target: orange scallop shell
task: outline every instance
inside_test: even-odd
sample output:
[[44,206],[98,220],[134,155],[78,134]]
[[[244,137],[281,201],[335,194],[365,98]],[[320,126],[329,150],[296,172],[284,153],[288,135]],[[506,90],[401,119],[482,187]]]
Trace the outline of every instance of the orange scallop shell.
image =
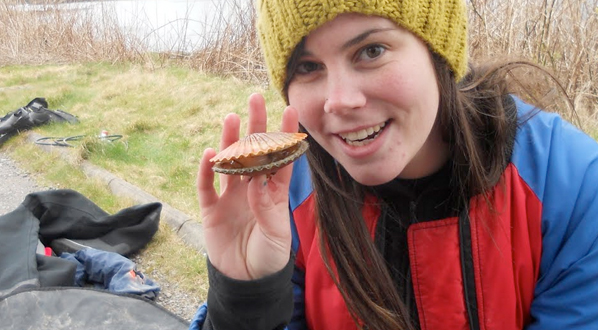
[[[250,175],[256,175],[264,173],[273,173],[279,168],[291,163],[307,150],[307,142],[303,141],[307,136],[307,134],[301,133],[272,132],[258,133],[251,134],[239,140],[220,152],[209,161],[214,163],[213,170],[217,172],[227,174]],[[263,156],[274,155],[292,147],[287,155],[269,158]],[[260,163],[253,166],[246,166],[241,163],[246,162],[251,162],[252,158],[261,162],[266,161],[266,163]],[[228,164],[236,163],[237,168],[226,168],[220,164]]]

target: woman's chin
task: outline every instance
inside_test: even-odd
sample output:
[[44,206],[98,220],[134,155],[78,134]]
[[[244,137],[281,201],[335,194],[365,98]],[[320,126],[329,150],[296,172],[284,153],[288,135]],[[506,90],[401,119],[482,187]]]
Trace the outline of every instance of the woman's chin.
[[396,173],[392,173],[389,171],[384,172],[386,173],[371,171],[353,171],[353,173],[350,171],[349,173],[354,180],[363,185],[368,186],[375,186],[383,184],[391,181],[399,175]]

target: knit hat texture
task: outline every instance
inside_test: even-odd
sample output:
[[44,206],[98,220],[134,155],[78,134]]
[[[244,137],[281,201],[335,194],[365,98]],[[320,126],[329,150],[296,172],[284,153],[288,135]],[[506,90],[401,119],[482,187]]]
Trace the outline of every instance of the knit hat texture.
[[257,0],[256,6],[257,14],[257,28],[271,84],[282,93],[286,76],[286,66],[292,52],[303,37],[340,14],[345,13],[359,13],[387,18],[418,36],[428,44],[431,49],[445,59],[454,73],[458,82],[467,72],[467,18],[464,0]]

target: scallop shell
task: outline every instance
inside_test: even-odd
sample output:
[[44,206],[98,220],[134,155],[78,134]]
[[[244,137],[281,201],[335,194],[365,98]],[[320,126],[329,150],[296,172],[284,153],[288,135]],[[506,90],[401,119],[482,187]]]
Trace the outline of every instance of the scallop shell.
[[223,150],[210,160],[214,164],[212,168],[216,172],[227,174],[245,175],[252,176],[262,174],[272,174],[280,168],[289,164],[295,160],[307,150],[308,144],[304,139],[308,136],[302,133],[268,132],[269,133],[257,133],[251,134],[240,140],[232,144],[227,148]]

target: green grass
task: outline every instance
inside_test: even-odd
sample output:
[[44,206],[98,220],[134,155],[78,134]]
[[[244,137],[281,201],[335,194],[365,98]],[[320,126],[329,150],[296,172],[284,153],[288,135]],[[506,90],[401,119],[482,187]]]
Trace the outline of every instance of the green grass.
[[79,135],[91,137],[97,136],[101,130],[107,130],[109,134],[122,135],[122,139],[109,143],[103,143],[93,139],[87,139],[77,142],[77,152],[79,157],[102,167],[137,185],[182,211],[198,218],[199,213],[195,204],[195,194],[193,183],[199,158],[206,147],[218,147],[221,120],[228,112],[236,112],[246,121],[245,109],[248,97],[252,92],[265,92],[272,115],[271,129],[276,130],[283,104],[276,93],[235,80],[204,75],[182,67],[168,67],[157,69],[150,69],[137,65],[92,63],[88,64],[32,66],[21,67],[15,66],[0,68],[0,79],[7,82],[2,87],[24,87],[0,90],[0,104],[4,104],[5,113],[24,105],[34,97],[46,97],[50,109],[62,109],[80,118],[80,123],[75,125],[45,125],[35,129],[42,136],[61,137]]
[[[0,102],[3,106],[2,115],[25,105],[34,97],[46,97],[50,109],[60,109],[77,116],[81,122],[77,124],[50,124],[34,128],[35,132],[46,137],[86,136],[82,140],[74,142],[75,148],[69,148],[70,156],[66,161],[56,153],[49,153],[27,141],[23,135],[16,136],[3,146],[24,168],[33,173],[41,186],[51,186],[76,190],[85,195],[106,211],[112,213],[129,206],[133,202],[114,197],[104,183],[89,180],[77,165],[84,160],[103,168],[144,190],[201,222],[195,187],[196,169],[203,151],[207,147],[218,147],[222,119],[230,112],[238,113],[245,124],[248,95],[254,92],[264,93],[270,112],[270,130],[278,130],[283,104],[277,93],[232,78],[228,79],[203,74],[181,67],[148,68],[134,64],[89,63],[85,64],[31,66],[9,66],[0,68]],[[165,224],[142,253],[150,255],[154,266],[168,274],[182,287],[204,299],[208,285],[204,257],[183,243]],[[112,134],[122,135],[121,139],[111,142],[100,141],[97,137],[102,129]]]

